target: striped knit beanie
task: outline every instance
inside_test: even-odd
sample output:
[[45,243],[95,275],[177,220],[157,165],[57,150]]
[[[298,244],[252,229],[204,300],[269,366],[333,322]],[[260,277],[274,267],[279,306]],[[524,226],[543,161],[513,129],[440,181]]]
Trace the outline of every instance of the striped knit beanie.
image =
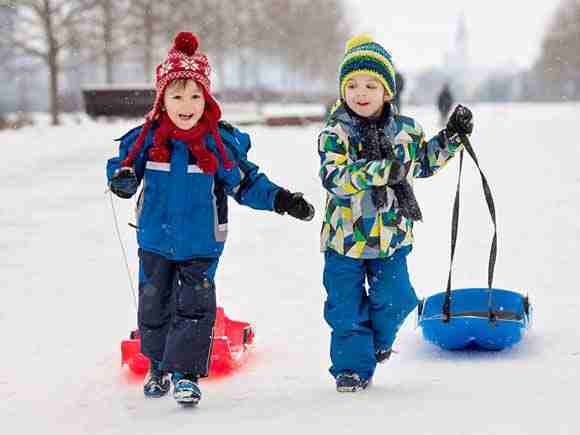
[[396,83],[394,66],[393,66],[391,54],[369,36],[364,34],[353,37],[347,42],[345,54],[340,66],[339,75],[340,97],[344,99],[346,85],[349,79],[357,74],[364,73],[371,75],[382,84],[388,97],[393,98],[396,92]]

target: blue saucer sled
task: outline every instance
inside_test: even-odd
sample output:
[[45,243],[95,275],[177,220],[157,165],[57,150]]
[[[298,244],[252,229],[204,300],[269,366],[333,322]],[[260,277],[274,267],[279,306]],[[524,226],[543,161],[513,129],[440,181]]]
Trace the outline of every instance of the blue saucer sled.
[[[435,294],[420,302],[418,309],[418,323],[422,330],[423,337],[428,341],[446,350],[476,349],[487,350],[501,350],[511,347],[520,341],[528,328],[531,318],[531,308],[528,297],[510,290],[483,288],[468,288],[464,289],[454,289],[451,294],[451,311],[447,320],[444,315],[445,292]],[[488,310],[490,296],[492,300],[492,310]]]
[[474,288],[452,289],[451,283],[452,269],[457,237],[460,185],[463,162],[463,149],[460,153],[459,174],[453,212],[451,247],[451,261],[446,291],[434,294],[421,301],[418,306],[418,325],[422,330],[423,337],[429,342],[447,350],[455,350],[474,349],[496,351],[506,349],[520,342],[530,325],[532,310],[528,296],[515,291],[496,288],[492,286],[497,249],[497,229],[494,204],[489,186],[467,137],[461,136],[465,149],[471,156],[480,172],[485,196],[494,227],[494,233],[491,246],[488,271],[488,288]]

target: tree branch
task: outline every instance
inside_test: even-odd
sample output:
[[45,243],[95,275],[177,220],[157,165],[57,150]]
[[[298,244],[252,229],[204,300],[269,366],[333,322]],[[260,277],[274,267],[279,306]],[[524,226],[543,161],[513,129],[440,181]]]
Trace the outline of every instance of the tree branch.
[[48,60],[48,53],[44,52],[40,50],[30,46],[22,42],[17,40],[13,40],[12,43],[15,48],[27,54],[32,56],[41,58],[43,61],[47,62]]

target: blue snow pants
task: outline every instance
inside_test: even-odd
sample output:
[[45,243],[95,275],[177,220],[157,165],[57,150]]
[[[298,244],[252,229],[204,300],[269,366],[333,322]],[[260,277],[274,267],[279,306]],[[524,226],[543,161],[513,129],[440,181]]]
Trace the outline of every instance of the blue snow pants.
[[204,377],[208,374],[212,335],[216,314],[216,294],[214,280],[219,258],[196,258],[184,261],[169,260],[161,255],[140,249],[138,325],[141,337],[141,352],[150,359],[160,362],[166,371],[186,373]]
[[[377,363],[375,356],[375,351],[391,349],[399,329],[406,318],[417,305],[418,300],[409,278],[406,257],[412,247],[404,247],[387,259],[356,259],[341,255],[329,249],[325,251],[325,264],[323,276],[323,282],[327,292],[327,298],[324,308],[324,318],[332,329],[330,349],[331,363],[330,372],[334,377],[343,372],[357,373],[362,379],[371,379]],[[368,284],[368,293],[365,285],[365,280]]]

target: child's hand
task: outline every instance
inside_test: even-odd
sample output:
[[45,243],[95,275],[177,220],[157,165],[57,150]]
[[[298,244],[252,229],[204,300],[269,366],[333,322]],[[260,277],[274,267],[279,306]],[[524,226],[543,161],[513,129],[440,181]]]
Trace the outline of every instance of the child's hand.
[[126,199],[132,197],[136,192],[138,188],[139,183],[133,169],[129,167],[123,167],[116,170],[113,175],[110,182],[109,186],[112,192],[116,195],[122,198]]
[[274,210],[278,213],[282,215],[286,213],[298,219],[306,221],[312,220],[315,214],[315,208],[303,198],[303,194],[299,192],[295,193],[292,193],[284,189],[280,189],[277,194],[275,199]]
[[472,133],[473,129],[473,115],[471,111],[466,107],[459,104],[455,109],[450,117],[446,127],[449,137],[457,133],[459,134],[468,135]]

